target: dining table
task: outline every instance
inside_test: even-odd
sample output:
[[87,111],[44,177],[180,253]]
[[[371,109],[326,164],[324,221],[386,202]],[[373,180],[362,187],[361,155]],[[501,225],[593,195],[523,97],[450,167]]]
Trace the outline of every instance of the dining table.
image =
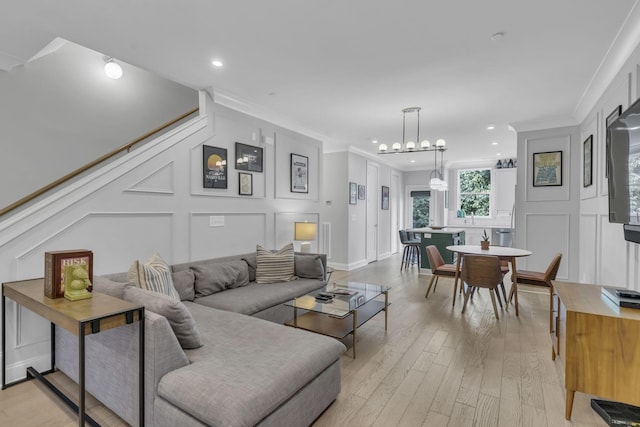
[[[513,297],[514,300],[516,316],[519,316],[517,284],[517,278],[516,259],[522,257],[530,256],[532,252],[528,250],[516,248],[499,246],[491,246],[487,249],[483,249],[478,245],[449,245],[446,249],[456,253],[456,271],[454,281],[454,295],[457,294],[458,285],[458,281],[460,277],[460,270],[462,258],[466,254],[498,256],[502,260],[506,260],[511,264],[512,284],[507,302],[507,307]],[[455,297],[454,302],[455,305]]]

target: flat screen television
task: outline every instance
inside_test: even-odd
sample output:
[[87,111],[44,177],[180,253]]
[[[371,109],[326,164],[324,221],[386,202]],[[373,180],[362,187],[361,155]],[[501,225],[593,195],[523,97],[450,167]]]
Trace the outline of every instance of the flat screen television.
[[640,100],[639,99],[607,127],[606,140],[606,150],[608,185],[609,215],[609,222],[625,224],[625,239],[640,243]]

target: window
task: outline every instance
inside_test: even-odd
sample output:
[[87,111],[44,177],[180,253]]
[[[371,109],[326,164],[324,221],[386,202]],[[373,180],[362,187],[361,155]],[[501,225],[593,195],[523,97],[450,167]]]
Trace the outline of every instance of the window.
[[418,228],[425,227],[429,225],[429,219],[430,213],[429,209],[430,201],[430,191],[411,191],[410,193],[412,204],[412,228]]
[[474,215],[477,217],[490,217],[491,181],[491,168],[481,168],[479,169],[466,169],[458,171],[458,205],[460,210],[464,211],[465,215]]

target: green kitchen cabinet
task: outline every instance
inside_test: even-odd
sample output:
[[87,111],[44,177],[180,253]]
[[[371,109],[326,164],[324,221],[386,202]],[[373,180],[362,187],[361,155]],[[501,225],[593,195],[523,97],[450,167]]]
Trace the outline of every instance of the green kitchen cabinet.
[[445,263],[454,263],[454,253],[446,249],[447,246],[454,245],[461,245],[465,244],[465,231],[460,229],[440,230],[434,230],[428,229],[425,231],[422,229],[418,229],[414,232],[419,233],[421,242],[420,244],[421,258],[421,268],[427,269],[431,269],[429,260],[426,254],[426,247],[432,245],[436,246],[443,258]]

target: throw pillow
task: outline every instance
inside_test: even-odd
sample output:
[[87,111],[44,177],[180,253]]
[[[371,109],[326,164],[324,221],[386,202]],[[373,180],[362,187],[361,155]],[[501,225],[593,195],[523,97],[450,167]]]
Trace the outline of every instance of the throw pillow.
[[183,303],[166,295],[131,286],[124,289],[124,299],[130,302],[137,304],[144,305],[145,309],[165,317],[168,321],[182,348],[187,349],[197,348],[203,345],[202,339],[194,319],[189,311]]
[[179,271],[171,273],[172,279],[175,288],[179,295],[181,301],[194,301],[195,297],[195,279],[194,272],[189,269]]
[[255,255],[250,257],[244,258],[241,259],[246,262],[248,266],[249,278],[249,282],[253,282],[257,279],[256,278],[257,260]]
[[249,281],[248,265],[243,261],[238,260],[202,265],[196,265],[189,267],[195,274],[195,293],[197,297],[202,297],[225,290],[248,285]]
[[131,284],[113,281],[107,278],[101,276],[93,275],[93,291],[103,293],[123,300],[124,289]]
[[148,262],[144,264],[137,260],[132,264],[128,272],[128,280],[143,289],[167,295],[177,300],[181,300],[175,288],[172,280],[170,268],[157,252],[150,258]]
[[303,278],[308,278],[313,279],[324,280],[325,276],[324,266],[319,255],[307,255],[295,254],[294,259],[296,276]]
[[233,269],[237,271],[238,275],[237,275],[235,283],[227,286],[228,290],[229,289],[240,287],[248,285],[250,281],[249,270],[247,263],[241,260],[235,261],[229,261],[227,264]]
[[296,279],[295,272],[294,256],[293,243],[289,243],[279,250],[275,252],[267,251],[258,244],[256,251],[257,266],[256,271],[256,283],[262,284],[291,281]]

